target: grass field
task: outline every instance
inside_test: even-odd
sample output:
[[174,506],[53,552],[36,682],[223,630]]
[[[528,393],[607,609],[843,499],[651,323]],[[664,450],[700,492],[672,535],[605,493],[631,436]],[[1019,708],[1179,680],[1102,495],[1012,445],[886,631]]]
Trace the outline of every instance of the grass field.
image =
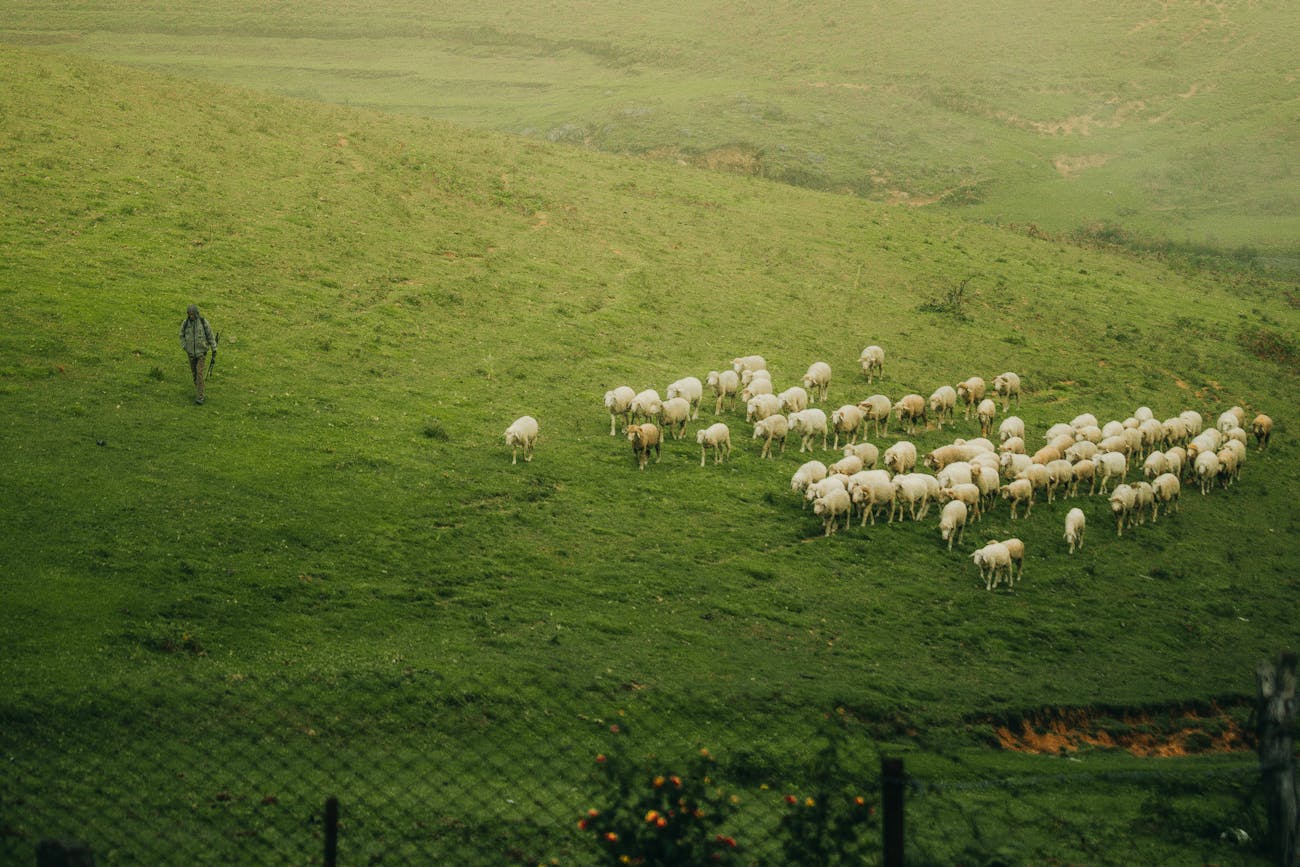
[[[1249,269],[1197,272],[1175,260],[1120,254],[931,213],[658,161],[634,160],[389,113],[277,97],[35,49],[0,49],[0,181],[6,206],[0,213],[0,453],[4,737],[7,752],[58,758],[45,713],[83,692],[130,722],[149,684],[419,674],[439,693],[467,703],[540,693],[569,715],[635,706],[700,719],[722,754],[761,731],[768,759],[801,749],[799,718],[839,708],[903,749],[939,744],[1004,773],[1034,772],[1045,759],[991,750],[998,729],[1049,708],[1160,711],[1217,702],[1244,720],[1256,661],[1295,646],[1297,287]],[[1163,418],[1192,407],[1211,420],[1232,404],[1270,413],[1279,425],[1270,451],[1251,454],[1240,483],[1204,496],[1187,489],[1180,513],[1116,537],[1102,498],[1081,500],[1091,525],[1084,552],[1068,557],[1060,535],[1067,502],[1038,507],[1027,522],[996,510],[951,554],[940,543],[934,520],[854,529],[829,539],[788,488],[798,452],[761,461],[742,414],[726,413],[738,449],[727,464],[701,467],[693,431],[640,473],[623,438],[611,436],[600,396],[615,385],[662,388],[751,352],[763,353],[783,387],[819,358],[834,366],[831,405],[1019,370],[1028,389],[1019,412],[1034,433],[1086,411],[1120,420],[1145,404]],[[196,408],[175,334],[188,302],[201,305],[223,341],[207,404]],[[1029,548],[1025,579],[1014,591],[985,592],[968,557],[976,539],[1019,535]],[[536,460],[512,466],[500,433],[524,412],[541,421]],[[889,352],[884,382],[870,387],[856,372],[857,353],[869,342]],[[976,430],[968,423],[915,437],[922,450]],[[1075,805],[1104,825],[1106,791]],[[1101,749],[1098,765],[1127,768],[1140,760]],[[1160,841],[1157,860],[1178,864],[1180,842]],[[101,736],[89,718],[73,728],[92,743]],[[557,734],[542,721],[531,734],[540,746]],[[935,312],[964,283],[959,310]]]
[[0,2],[0,42],[28,43],[305,98],[423,116],[607,151],[648,155],[886,201],[930,205],[987,222],[1034,224],[1056,233],[1121,231],[1132,241],[1254,254],[1294,273],[1300,184],[1295,172],[1295,46],[1300,26],[1287,0],[1133,4],[1123,0],[1051,6],[1020,0],[947,5],[798,3],[776,10],[745,3],[523,3],[500,7],[393,0],[330,4],[327,15],[313,2],[46,2]]

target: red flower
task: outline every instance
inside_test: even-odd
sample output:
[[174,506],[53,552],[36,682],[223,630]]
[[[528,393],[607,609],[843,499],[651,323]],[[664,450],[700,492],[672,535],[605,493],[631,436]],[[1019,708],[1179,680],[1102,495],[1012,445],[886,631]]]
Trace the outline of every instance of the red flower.
[[610,732],[616,734],[620,732],[620,728],[618,724],[612,724],[609,728]]
[[599,754],[595,757],[595,761],[602,764],[606,762],[606,756],[603,754]]
[[616,832],[610,831],[605,834],[605,839],[610,842],[617,842],[619,838]]
[[797,803],[797,799],[793,794],[788,794],[785,796],[785,800],[787,803],[792,805]]

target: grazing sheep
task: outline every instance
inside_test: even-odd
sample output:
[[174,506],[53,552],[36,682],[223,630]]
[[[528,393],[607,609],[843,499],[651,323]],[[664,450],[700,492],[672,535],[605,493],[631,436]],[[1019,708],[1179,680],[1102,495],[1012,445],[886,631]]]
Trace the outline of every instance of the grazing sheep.
[[1015,582],[1021,580],[1023,576],[1025,548],[1023,542],[1018,538],[1008,538],[1001,542],[1008,550],[1010,561],[1009,577],[1015,580],[1009,580],[1009,586],[1014,586]]
[[624,430],[631,445],[640,470],[644,470],[648,461],[649,452],[653,450],[655,454],[655,462],[659,463],[661,456],[661,445],[662,437],[661,432],[657,426],[651,423],[628,425]]
[[1099,453],[1094,461],[1097,480],[1096,489],[1098,493],[1106,494],[1106,483],[1114,479],[1122,483],[1126,477],[1128,467],[1127,456],[1120,452]]
[[1048,503],[1053,502],[1059,490],[1063,497],[1072,494],[1074,478],[1073,465],[1067,460],[1062,459],[1049,462],[1046,466],[1049,475],[1048,488]]
[[1253,420],[1251,426],[1251,431],[1257,441],[1257,449],[1262,450],[1268,446],[1273,426],[1273,421],[1267,414],[1260,413]]
[[875,394],[858,403],[859,408],[863,410],[864,416],[864,424],[868,421],[872,422],[874,434],[878,436],[887,436],[889,419],[893,408],[893,403],[886,395]]
[[1143,475],[1145,479],[1151,480],[1165,473],[1169,472],[1169,463],[1167,455],[1163,452],[1159,451],[1154,451],[1149,454],[1144,462],[1143,469]]
[[871,345],[864,348],[860,356],[860,361],[864,375],[867,377],[869,384],[878,376],[883,378],[883,365],[885,357],[884,349],[876,345]]
[[1078,430],[1071,424],[1057,423],[1051,426],[1046,432],[1043,437],[1045,442],[1050,442],[1061,436],[1069,436],[1073,442]]
[[1071,509],[1065,519],[1065,526],[1064,539],[1069,545],[1069,552],[1072,556],[1077,548],[1081,550],[1086,526],[1086,518],[1084,512],[1078,507]]
[[732,367],[737,376],[747,370],[764,370],[768,368],[765,359],[759,355],[750,355],[732,359]]
[[979,488],[981,495],[981,504],[980,508],[981,514],[986,511],[992,506],[999,492],[1000,482],[998,471],[993,468],[975,465],[972,469],[972,481]]
[[864,422],[864,413],[857,405],[847,404],[832,412],[831,423],[834,434],[833,449],[840,449],[839,438],[841,433],[847,434],[849,443],[856,441]]
[[1158,513],[1160,505],[1165,505],[1168,512],[1177,512],[1181,493],[1181,483],[1177,475],[1167,472],[1157,477],[1152,483],[1155,499],[1155,503],[1152,512],[1152,522],[1158,520]]
[[862,460],[853,454],[847,454],[838,461],[832,464],[828,468],[828,472],[832,474],[841,474],[849,476],[862,471],[864,467]]
[[1021,390],[1021,381],[1018,374],[1011,372],[1006,372],[995,377],[993,383],[994,393],[1002,398],[1002,408],[1004,412],[1009,408],[1010,401],[1014,400],[1019,406]]
[[1001,497],[1009,502],[1012,520],[1018,519],[1018,506],[1023,503],[1026,507],[1025,519],[1030,517],[1034,503],[1034,489],[1032,483],[1027,479],[1016,479],[1000,487],[999,492]]
[[506,430],[504,434],[506,445],[512,449],[512,465],[517,463],[516,457],[518,450],[522,449],[526,463],[531,461],[539,430],[537,421],[531,416],[525,415],[514,421]]
[[955,389],[951,386],[942,385],[933,392],[928,401],[929,409],[933,415],[938,430],[942,430],[945,421],[950,421],[956,405],[957,398]]
[[807,490],[810,484],[820,481],[826,478],[828,474],[828,469],[825,464],[819,461],[814,460],[804,463],[791,477],[791,488],[794,493],[801,494]]
[[691,407],[691,420],[698,420],[700,407],[703,395],[703,385],[699,379],[691,375],[678,380],[668,386],[666,393],[668,399],[679,397],[686,399]]
[[1051,480],[1051,473],[1044,464],[1032,464],[1020,474],[1019,479],[1029,480],[1034,489],[1036,498],[1041,493],[1050,494]]
[[1199,483],[1203,496],[1207,494],[1214,480],[1218,478],[1221,467],[1217,453],[1211,450],[1206,450],[1197,454],[1194,463],[1194,470],[1195,476]]
[[697,443],[701,445],[701,467],[705,466],[705,460],[707,451],[710,447],[714,449],[715,459],[715,465],[721,463],[725,457],[730,457],[731,447],[730,431],[726,424],[719,422],[697,432]]
[[861,514],[861,524],[866,525],[868,518],[874,526],[878,510],[887,505],[890,509],[889,519],[892,519],[892,509],[896,494],[896,486],[885,471],[866,471],[857,475],[857,479],[852,485],[851,498]]
[[1240,465],[1238,453],[1234,449],[1225,447],[1217,452],[1217,457],[1220,465],[1219,470],[1219,478],[1221,486],[1225,488],[1231,485],[1239,475]]
[[759,395],[774,395],[775,390],[770,378],[756,377],[742,387],[741,400],[747,404],[753,398]]
[[1164,428],[1161,422],[1152,419],[1148,419],[1140,423],[1138,431],[1141,436],[1140,446],[1141,452],[1144,456],[1148,456],[1158,450],[1164,439]]
[[979,487],[972,483],[965,483],[941,488],[938,492],[937,502],[946,503],[956,500],[966,504],[974,520],[978,521],[982,518],[981,505],[982,496]]
[[843,490],[847,492],[847,477],[840,475],[828,474],[825,478],[809,484],[805,492],[805,498],[808,503],[813,502],[834,490]]
[[843,453],[847,456],[851,454],[857,456],[862,462],[864,470],[875,468],[880,456],[879,448],[873,444],[868,442],[846,444],[843,448]]
[[892,480],[895,485],[895,496],[894,505],[890,518],[891,524],[896,511],[901,520],[903,506],[907,506],[909,516],[913,521],[922,519],[929,506],[930,494],[930,489],[924,476],[915,473],[898,475]]
[[752,396],[746,403],[746,421],[756,421],[779,413],[781,408],[781,400],[774,394],[769,393]]
[[1162,442],[1166,447],[1184,443],[1190,435],[1181,417],[1173,417],[1162,422]]
[[917,453],[915,445],[907,441],[899,441],[885,450],[883,458],[885,466],[888,470],[897,475],[910,472],[915,468],[917,460]]
[[1101,442],[1102,438],[1102,432],[1100,428],[1096,426],[1084,426],[1076,430],[1074,436],[1076,442],[1085,442],[1093,444],[1097,444]]
[[1243,426],[1245,422],[1245,414],[1243,409],[1239,406],[1235,406],[1225,411],[1218,418],[1215,427],[1222,432],[1226,433],[1230,429]]
[[1031,457],[1031,463],[1045,465],[1051,461],[1063,459],[1063,451],[1054,444],[1049,444],[1036,451]]
[[907,394],[894,404],[893,411],[908,434],[916,434],[918,421],[923,427],[926,421],[927,402],[920,394]]
[[1004,443],[1012,437],[1019,437],[1023,442],[1025,435],[1025,426],[1023,420],[1017,416],[1006,416],[1000,424],[999,429],[999,434],[1000,440]]
[[827,417],[823,410],[816,408],[809,408],[801,411],[790,413],[787,418],[789,432],[800,434],[801,440],[800,453],[807,451],[813,451],[813,442],[819,433],[821,437],[823,451],[827,446],[826,442],[829,435]]
[[1122,532],[1126,524],[1132,525],[1133,515],[1137,501],[1137,493],[1134,488],[1124,482],[1116,485],[1109,498],[1110,507],[1117,521],[1117,536],[1122,536]]
[[843,515],[844,521],[844,529],[848,529],[852,511],[852,502],[850,496],[846,490],[840,489],[831,491],[824,496],[817,498],[814,502],[814,514],[823,519],[824,535],[829,536],[835,533],[837,520]]
[[811,364],[802,381],[802,385],[809,393],[810,399],[814,402],[826,399],[831,379],[832,371],[830,365],[820,360]]
[[662,407],[662,401],[657,391],[653,389],[647,389],[635,394],[630,409],[630,416],[634,421],[639,418],[645,421],[650,421],[658,417]]
[[[955,461],[946,465],[936,473],[936,477],[941,487],[950,487],[956,484],[969,484],[973,482],[974,471],[972,463],[965,461]],[[929,454],[924,462],[929,463]]]
[[1138,481],[1132,485],[1135,495],[1133,517],[1138,525],[1145,524],[1148,510],[1152,515],[1153,521],[1156,507],[1154,489],[1148,481]]
[[1072,468],[1073,478],[1069,493],[1071,497],[1076,496],[1083,482],[1089,482],[1088,495],[1094,494],[1096,483],[1096,463],[1091,459],[1081,459],[1073,463]]
[[955,542],[959,541],[964,532],[968,512],[967,505],[960,500],[952,500],[945,505],[942,510],[939,525],[941,539],[949,544],[947,548],[951,551]]
[[1091,460],[1098,454],[1100,450],[1097,444],[1087,440],[1082,440],[1075,443],[1065,450],[1064,458],[1072,462],[1077,462],[1080,460]]
[[778,394],[782,404],[782,411],[786,413],[799,412],[809,407],[809,397],[807,391],[799,386],[794,386]]
[[1070,422],[1068,426],[1076,431],[1086,427],[1095,427],[1099,426],[1099,422],[1096,416],[1090,413],[1084,413],[1077,416]]
[[959,461],[963,461],[967,458],[966,450],[955,443],[935,448],[924,456],[924,464],[937,472],[951,464]]
[[761,458],[771,457],[771,447],[774,440],[778,441],[780,446],[780,452],[784,454],[785,442],[788,431],[788,422],[786,417],[777,413],[755,422],[753,438],[764,440],[760,454]]
[[958,397],[963,405],[964,413],[964,418],[969,419],[971,413],[979,402],[985,397],[986,385],[984,379],[978,376],[973,376],[958,384],[956,388]]
[[685,397],[672,397],[662,403],[659,418],[662,428],[666,431],[676,440],[684,437],[687,423],[691,416],[691,405]]
[[980,572],[980,577],[986,581],[986,590],[991,590],[1004,577],[1009,585],[1011,578],[1010,570],[1011,566],[1010,553],[1005,545],[999,542],[989,542],[984,547],[977,550],[971,555]]
[[733,408],[735,398],[739,392],[740,384],[738,375],[733,371],[727,370],[725,371],[710,371],[707,375],[706,382],[713,390],[716,397],[715,410],[715,416],[721,413],[725,399],[730,397]]
[[1185,448],[1178,446],[1174,446],[1164,452],[1168,472],[1173,474],[1181,479],[1184,471],[1188,466],[1187,452]]
[[986,398],[979,403],[977,410],[977,416],[980,426],[982,436],[988,436],[991,430],[992,423],[997,411],[997,404],[992,400]]
[[1009,480],[1017,478],[1024,470],[1033,465],[1029,456],[1010,452],[1006,452],[1001,455],[1000,462],[1000,467],[1003,477]]
[[766,369],[760,368],[758,369],[746,369],[740,372],[741,382],[742,387],[747,386],[757,380],[764,380],[771,384],[771,373]]
[[604,396],[604,405],[610,414],[611,422],[610,436],[616,435],[616,422],[621,422],[625,425],[631,422],[630,410],[632,402],[635,396],[635,391],[627,386],[620,386],[612,390],[606,392]]

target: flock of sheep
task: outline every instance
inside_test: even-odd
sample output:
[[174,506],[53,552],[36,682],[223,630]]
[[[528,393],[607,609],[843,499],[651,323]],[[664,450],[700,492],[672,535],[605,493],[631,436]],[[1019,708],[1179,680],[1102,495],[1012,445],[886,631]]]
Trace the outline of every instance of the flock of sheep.
[[[950,550],[961,541],[967,524],[979,520],[1001,500],[1007,502],[1012,520],[1030,516],[1035,503],[1085,494],[1107,495],[1118,533],[1157,518],[1161,508],[1176,512],[1183,483],[1198,485],[1203,495],[1214,485],[1229,486],[1241,474],[1251,433],[1259,450],[1267,447],[1274,423],[1261,413],[1247,424],[1245,411],[1237,405],[1222,413],[1213,426],[1206,426],[1200,413],[1190,409],[1162,421],[1144,406],[1127,419],[1103,422],[1086,413],[1048,428],[1041,447],[1030,450],[1024,422],[1016,415],[1005,415],[997,429],[997,445],[991,439],[995,418],[1020,402],[1021,378],[1010,371],[993,378],[990,388],[981,376],[937,388],[928,399],[913,393],[894,401],[879,393],[828,412],[813,405],[827,399],[832,370],[824,361],[811,364],[800,385],[777,392],[762,356],[733,358],[731,369],[709,372],[704,382],[689,376],[669,384],[665,399],[653,388],[638,392],[624,385],[604,395],[613,437],[621,423],[639,468],[645,470],[652,452],[658,463],[664,438],[683,439],[688,421],[697,420],[707,387],[713,393],[715,417],[741,400],[763,459],[785,450],[787,438],[798,438],[801,453],[832,449],[842,456],[831,464],[809,459],[793,475],[790,488],[821,518],[826,536],[857,521],[924,520],[932,504],[940,504],[939,533]],[[869,427],[875,436],[887,437],[891,419],[898,420],[907,434],[955,423],[958,414],[979,424],[979,437],[953,440],[920,456],[913,442],[901,439],[882,451],[866,439]],[[1002,582],[1012,587],[1023,571],[1024,545],[1018,538],[989,542],[971,555],[989,591]],[[703,467],[711,450],[715,465],[731,457],[731,429],[720,420],[696,432]],[[514,463],[519,451],[530,461],[538,435],[537,420],[524,415],[504,432]],[[1064,537],[1071,554],[1082,547],[1086,520],[1083,510],[1073,507],[1065,518]],[[870,384],[883,375],[884,349],[872,344],[860,354],[861,373]],[[1128,482],[1130,472],[1139,466],[1143,479]]]

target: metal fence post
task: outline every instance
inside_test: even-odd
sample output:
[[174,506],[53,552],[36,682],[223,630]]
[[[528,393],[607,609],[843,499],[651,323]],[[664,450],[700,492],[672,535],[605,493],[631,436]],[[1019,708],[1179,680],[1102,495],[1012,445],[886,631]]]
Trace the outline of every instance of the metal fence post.
[[883,867],[901,867],[904,863],[904,799],[905,777],[903,759],[882,757],[881,768],[882,804]]
[[329,797],[325,803],[324,832],[324,867],[337,867],[337,852],[339,813],[339,803],[337,797]]
[[1280,656],[1276,664],[1261,660],[1256,669],[1258,699],[1257,720],[1258,749],[1269,824],[1269,843],[1277,867],[1296,867],[1300,862],[1300,817],[1297,806],[1297,785],[1293,735],[1297,709],[1296,668],[1298,659],[1294,653],[1287,653]]

